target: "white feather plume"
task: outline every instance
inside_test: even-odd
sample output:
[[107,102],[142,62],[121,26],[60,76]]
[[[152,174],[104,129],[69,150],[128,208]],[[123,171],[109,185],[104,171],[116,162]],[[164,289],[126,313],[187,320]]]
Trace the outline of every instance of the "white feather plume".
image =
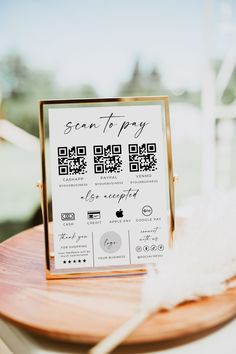
[[218,294],[224,291],[229,287],[236,286],[236,281],[229,282],[236,274],[236,191],[228,195],[217,195],[213,198],[204,202],[202,201],[196,206],[190,218],[186,219],[182,226],[177,226],[175,243],[173,247],[157,266],[158,271],[155,270],[153,266],[148,266],[148,272],[144,279],[142,289],[141,304],[140,309],[136,314],[120,327],[90,350],[88,354],[108,354],[118,345],[139,325],[149,316],[155,311],[163,309],[170,309],[187,300],[196,300],[202,297],[210,296]]
[[170,309],[183,302],[189,300],[196,300],[201,297],[210,296],[224,292],[228,286],[232,286],[232,283],[225,282],[236,275],[236,190],[227,195],[216,195],[209,200],[199,202],[194,209],[190,218],[186,219],[182,226],[177,226],[174,246],[160,262],[157,266],[158,271],[156,272],[153,267],[149,267],[148,272],[143,282],[141,308],[146,308],[149,312],[160,309]]

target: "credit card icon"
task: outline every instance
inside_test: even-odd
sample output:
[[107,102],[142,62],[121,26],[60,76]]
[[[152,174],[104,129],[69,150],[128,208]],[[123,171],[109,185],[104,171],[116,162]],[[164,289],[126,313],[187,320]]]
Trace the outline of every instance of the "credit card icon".
[[71,212],[67,213],[61,213],[61,220],[64,221],[71,221],[75,220],[75,213]]
[[100,219],[101,218],[101,214],[100,211],[96,210],[92,210],[94,211],[88,211],[87,214],[87,218],[90,220]]

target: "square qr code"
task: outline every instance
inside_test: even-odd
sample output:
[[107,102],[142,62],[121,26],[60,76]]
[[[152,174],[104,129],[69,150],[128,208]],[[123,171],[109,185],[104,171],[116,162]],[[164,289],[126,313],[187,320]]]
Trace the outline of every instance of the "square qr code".
[[58,171],[59,175],[69,175],[84,174],[87,172],[86,167],[87,167],[87,163],[85,158],[86,154],[86,147],[84,146],[72,146],[71,148],[65,147],[58,147]]
[[97,145],[93,147],[94,157],[94,171],[96,174],[101,173],[118,173],[122,171],[122,161],[121,156],[122,150],[121,145],[107,145],[106,147],[101,145]]
[[157,169],[156,147],[156,143],[148,143],[140,145],[136,144],[129,144],[129,166],[130,172],[149,171],[153,171]]

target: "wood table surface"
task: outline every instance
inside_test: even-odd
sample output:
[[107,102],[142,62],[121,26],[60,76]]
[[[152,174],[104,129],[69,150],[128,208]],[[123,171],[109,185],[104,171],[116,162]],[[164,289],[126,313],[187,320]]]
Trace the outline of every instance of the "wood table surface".
[[[46,280],[44,262],[44,238],[42,226],[37,226],[12,237],[0,245],[0,316],[10,321],[16,325],[45,336],[59,340],[81,343],[94,343],[106,336],[137,312],[139,306],[140,290],[144,275],[132,276]],[[169,312],[165,311],[154,314],[149,318],[126,339],[125,344],[156,342],[186,337],[214,328],[236,316],[236,287],[223,294],[195,302],[185,303]]]

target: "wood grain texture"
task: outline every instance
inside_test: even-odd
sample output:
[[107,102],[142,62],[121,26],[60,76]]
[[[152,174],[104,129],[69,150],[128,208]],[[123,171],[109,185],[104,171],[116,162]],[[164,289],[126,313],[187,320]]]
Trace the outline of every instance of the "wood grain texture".
[[[46,280],[44,269],[43,228],[39,226],[21,233],[0,244],[0,315],[4,318],[11,321],[15,324],[37,333],[61,340],[84,343],[95,343],[109,334],[137,311],[139,302],[139,291],[143,280],[143,276],[75,279]],[[199,301],[184,304],[169,312],[164,312],[157,313],[148,319],[130,336],[126,339],[125,344],[154,342],[184,337],[198,333],[205,330],[211,329],[232,318],[236,315],[236,287],[221,295]]]

